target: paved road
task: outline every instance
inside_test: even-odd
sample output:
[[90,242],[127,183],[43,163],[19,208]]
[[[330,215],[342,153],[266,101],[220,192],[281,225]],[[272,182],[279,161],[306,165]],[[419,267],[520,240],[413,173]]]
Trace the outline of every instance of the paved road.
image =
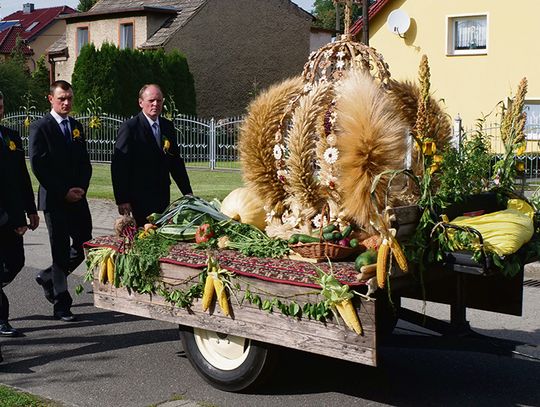
[[[389,343],[381,348],[382,366],[373,368],[280,348],[281,362],[270,383],[256,393],[232,394],[214,389],[197,376],[184,356],[175,325],[93,308],[91,284],[85,283],[85,293],[75,297],[74,312],[80,317],[78,322],[70,324],[55,321],[50,316],[52,311],[33,279],[36,271],[50,262],[46,229],[42,226],[26,236],[27,266],[6,290],[12,304],[12,324],[24,332],[25,337],[0,339],[5,360],[0,366],[0,382],[59,401],[67,406],[92,407],[135,407],[170,402],[161,406],[197,405],[223,407],[310,406],[540,406],[540,287],[525,286],[523,318],[470,310],[467,315],[476,332],[513,342],[502,342],[495,339],[468,339],[446,340],[401,321]],[[112,205],[106,201],[91,201],[95,235],[110,233],[116,214]],[[446,319],[448,308],[439,304],[428,304],[427,314]],[[84,271],[82,265],[70,278],[71,288],[81,282]],[[528,269],[527,278],[540,277],[540,264]],[[422,308],[418,301],[406,301],[405,305],[417,309]]]

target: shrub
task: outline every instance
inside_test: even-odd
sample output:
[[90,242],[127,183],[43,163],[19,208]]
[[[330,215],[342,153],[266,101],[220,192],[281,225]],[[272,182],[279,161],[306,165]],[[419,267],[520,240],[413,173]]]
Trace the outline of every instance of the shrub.
[[127,49],[121,50],[112,44],[104,43],[99,51],[93,44],[86,45],[81,51],[76,63],[72,79],[75,95],[74,110],[80,112],[85,111],[88,107],[88,100],[100,96],[103,110],[112,113],[129,116],[138,112],[139,108],[137,101],[139,89],[146,83],[156,83],[161,86],[166,97],[172,98],[180,113],[189,114],[195,114],[195,95],[193,78],[190,72],[186,58],[178,50],[167,54],[163,50],[155,51],[142,51]]

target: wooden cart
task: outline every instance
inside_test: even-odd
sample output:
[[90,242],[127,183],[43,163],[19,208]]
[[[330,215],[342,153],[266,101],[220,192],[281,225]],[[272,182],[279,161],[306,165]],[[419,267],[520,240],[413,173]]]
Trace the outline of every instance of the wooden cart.
[[[224,316],[216,305],[203,313],[200,300],[195,300],[192,306],[185,308],[173,306],[158,295],[130,293],[127,289],[101,283],[94,278],[94,304],[100,308],[179,324],[184,350],[189,360],[198,373],[215,387],[228,391],[239,391],[258,383],[271,368],[276,347],[285,347],[372,366],[378,366],[380,339],[391,332],[399,317],[444,333],[463,333],[470,330],[465,316],[467,307],[517,315],[521,315],[523,272],[511,279],[474,273],[474,267],[465,272],[440,268],[429,272],[429,277],[425,282],[427,300],[451,304],[450,323],[431,319],[399,306],[401,297],[422,298],[420,286],[410,275],[397,275],[392,282],[393,305],[388,301],[388,292],[379,290],[371,301],[355,297],[354,304],[363,328],[363,335],[358,335],[335,318],[326,322],[282,315],[279,310],[272,312],[265,311],[247,301],[241,301],[246,290],[263,293],[282,299],[293,298],[299,306],[309,303],[317,303],[322,300],[316,288],[296,285],[281,284],[243,275],[232,283],[239,283],[239,290],[231,300],[231,316]],[[162,281],[179,288],[186,288],[196,280],[202,268],[161,262]],[[418,214],[412,206],[398,210],[398,237],[409,234],[413,230]],[[354,288],[365,293],[368,286]],[[354,271],[353,262],[347,265]],[[499,301],[504,293],[505,302]]]

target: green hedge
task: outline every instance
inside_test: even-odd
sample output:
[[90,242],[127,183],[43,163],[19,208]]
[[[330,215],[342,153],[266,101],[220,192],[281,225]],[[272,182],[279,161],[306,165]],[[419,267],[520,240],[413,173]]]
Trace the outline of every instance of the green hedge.
[[89,99],[101,98],[100,104],[103,111],[129,116],[137,113],[140,109],[138,105],[138,92],[145,83],[156,83],[160,85],[167,99],[172,99],[179,113],[196,115],[195,93],[193,77],[189,70],[188,64],[184,55],[177,51],[166,53],[162,50],[156,51],[142,51],[127,49],[120,50],[115,45],[104,43],[98,51],[92,43],[83,47],[76,62],[72,79],[75,94],[74,111],[83,112],[89,107]]

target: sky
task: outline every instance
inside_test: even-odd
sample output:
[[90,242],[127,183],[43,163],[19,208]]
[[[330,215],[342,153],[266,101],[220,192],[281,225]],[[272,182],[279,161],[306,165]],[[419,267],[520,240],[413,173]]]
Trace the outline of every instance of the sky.
[[[35,6],[35,8],[42,8],[58,6],[62,5],[66,5],[71,7],[75,9],[79,3],[79,0],[0,0],[0,18],[6,16],[18,10],[22,10],[22,5],[25,3],[33,3]],[[307,11],[310,12],[313,6],[313,0],[294,0],[294,2]]]

